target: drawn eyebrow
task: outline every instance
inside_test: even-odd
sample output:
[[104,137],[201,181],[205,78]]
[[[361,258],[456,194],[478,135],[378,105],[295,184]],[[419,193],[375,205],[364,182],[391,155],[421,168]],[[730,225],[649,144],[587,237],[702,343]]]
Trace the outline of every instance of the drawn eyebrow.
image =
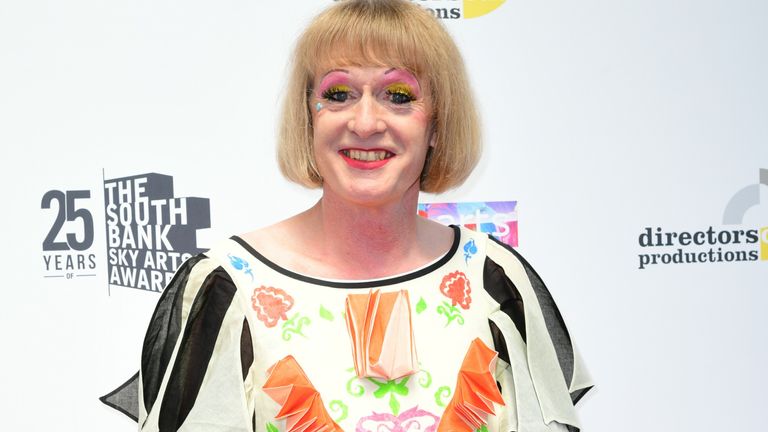
[[398,69],[396,68],[392,68],[384,72],[384,75],[389,74],[389,73],[394,71]]
[[321,78],[321,80],[331,73],[336,72],[340,72],[344,73],[349,74],[349,72],[348,70],[342,69],[336,68],[338,69],[332,69],[326,72]]

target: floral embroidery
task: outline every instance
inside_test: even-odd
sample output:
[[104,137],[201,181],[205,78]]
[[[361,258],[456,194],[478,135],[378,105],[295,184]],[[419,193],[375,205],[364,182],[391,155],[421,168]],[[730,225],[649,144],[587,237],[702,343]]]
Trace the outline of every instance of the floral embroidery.
[[268,328],[275,327],[280,319],[287,321],[286,312],[292,308],[294,301],[292,297],[283,290],[278,288],[263,286],[254,289],[252,300],[252,306],[256,313],[258,319],[262,321]]
[[245,260],[231,254],[227,255],[230,260],[231,265],[237,270],[241,270],[245,274],[249,275],[253,282],[254,276],[250,267],[249,263]]
[[319,311],[319,313],[320,317],[328,321],[333,321],[334,319],[332,312],[325,308],[321,305]]
[[334,400],[329,403],[329,407],[331,411],[335,413],[339,412],[338,417],[332,419],[336,422],[340,422],[348,417],[348,406],[340,400]]
[[425,410],[421,409],[416,406],[403,412],[397,416],[387,413],[374,413],[359,420],[355,428],[355,432],[376,432],[385,430],[388,432],[436,432],[439,421],[439,417]]
[[296,313],[288,320],[281,326],[283,330],[282,335],[283,340],[290,341],[292,337],[292,334],[297,334],[303,337],[307,336],[303,334],[302,329],[305,325],[311,324],[311,318],[304,316],[302,316],[298,313]]
[[415,309],[417,314],[419,314],[423,312],[423,311],[427,309],[427,305],[423,297],[422,297],[416,305]]
[[456,307],[457,303],[462,308],[466,310],[470,308],[471,299],[470,295],[471,291],[470,283],[467,277],[463,272],[455,271],[445,276],[442,281],[440,286],[440,290],[442,294],[451,299],[452,305]]
[[454,320],[460,325],[464,325],[464,319],[459,308],[456,307],[445,301],[443,301],[442,304],[437,307],[437,312],[447,318],[446,327],[451,324]]
[[447,386],[443,386],[438,388],[434,395],[436,404],[441,407],[446,407],[447,403],[445,399],[451,396],[451,388]]
[[377,387],[373,394],[377,398],[381,398],[388,394],[389,394],[389,405],[391,410],[394,415],[398,415],[400,407],[400,403],[395,395],[408,396],[409,392],[408,383],[410,376],[406,376],[398,382],[397,380],[388,380],[385,382],[381,382],[373,378],[367,377],[366,379],[376,385]]
[[475,243],[474,239],[470,239],[464,246],[463,248],[465,260],[465,263],[468,263],[468,261],[473,255],[477,253],[477,247]]

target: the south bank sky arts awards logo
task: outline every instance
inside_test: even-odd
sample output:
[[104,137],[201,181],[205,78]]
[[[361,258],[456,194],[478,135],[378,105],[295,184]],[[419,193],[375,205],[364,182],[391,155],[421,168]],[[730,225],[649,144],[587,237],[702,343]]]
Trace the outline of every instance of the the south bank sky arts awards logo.
[[[148,173],[116,178],[104,179],[100,191],[50,189],[41,198],[41,208],[48,223],[42,236],[42,259],[43,277],[67,280],[102,277],[107,288],[130,288],[154,292],[161,292],[181,265],[189,258],[205,251],[197,245],[197,230],[211,228],[209,198],[179,197],[174,194],[174,177],[165,174]],[[513,247],[518,246],[517,201],[499,201],[495,202],[427,203],[419,204],[418,214],[448,225],[459,225],[488,234]],[[96,229],[106,234],[103,244],[94,242]],[[464,254],[473,254],[472,245],[465,245]],[[106,269],[98,266],[106,261]],[[102,211],[104,219],[96,218]]]
[[434,16],[439,19],[446,19],[477,18],[489,14],[501,6],[507,0],[409,0],[413,3],[417,4],[427,10]]
[[[197,246],[197,229],[210,228],[210,204],[207,198],[175,196],[173,176],[149,173],[138,175],[104,180],[102,190],[94,194],[91,190],[49,190],[42,196],[41,207],[51,215],[52,222],[43,241],[43,254],[44,278],[77,279],[105,275],[107,287],[123,287],[156,292],[161,292],[184,261],[204,250]],[[102,194],[104,198],[103,205],[104,222],[102,227],[95,227],[93,207],[95,198]],[[105,244],[94,244],[95,229],[102,229],[106,236]],[[106,256],[106,273],[97,267]]]
[[637,242],[642,251],[638,255],[638,270],[647,269],[658,265],[679,264],[768,262],[768,219],[761,225],[745,225],[744,220],[748,212],[766,208],[768,203],[761,203],[761,193],[768,196],[768,169],[760,169],[758,182],[744,187],[735,193],[725,206],[721,224],[705,226],[689,227],[685,229],[669,229],[662,227],[644,227],[638,236]]

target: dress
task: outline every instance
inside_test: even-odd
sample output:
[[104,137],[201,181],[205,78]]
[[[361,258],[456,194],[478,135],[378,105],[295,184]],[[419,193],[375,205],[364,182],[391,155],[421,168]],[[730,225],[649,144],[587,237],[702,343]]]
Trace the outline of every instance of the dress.
[[[142,431],[285,431],[287,421],[274,419],[281,406],[263,390],[270,368],[288,355],[292,355],[318,393],[327,412],[343,431],[433,431],[456,389],[458,372],[471,341],[477,337],[499,355],[492,373],[505,403],[495,405],[495,414],[487,415],[487,431],[578,431],[575,404],[593,385],[575,350],[558,309],[538,275],[516,251],[486,235],[454,226],[454,242],[449,252],[435,262],[405,275],[367,281],[320,280],[291,272],[272,263],[236,236],[187,261],[164,291],[153,316],[144,342],[139,383],[139,424]],[[416,374],[391,380],[356,376],[350,338],[345,319],[345,300],[350,293],[367,293],[374,289],[386,292],[407,289],[419,370]]]

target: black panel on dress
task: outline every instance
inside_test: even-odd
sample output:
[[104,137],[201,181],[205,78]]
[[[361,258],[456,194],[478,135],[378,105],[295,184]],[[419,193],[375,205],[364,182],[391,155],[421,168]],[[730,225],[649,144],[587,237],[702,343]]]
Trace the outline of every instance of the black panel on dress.
[[550,293],[540,277],[532,267],[516,250],[494,238],[489,235],[489,238],[509,251],[517,257],[522,263],[536,295],[544,318],[547,329],[557,354],[558,360],[567,385],[570,388],[573,376],[574,366],[574,356],[572,342],[562,317]]
[[576,405],[587,392],[593,388],[593,386],[589,386],[575,391],[570,393],[573,404]]
[[201,286],[191,308],[173,368],[168,382],[160,409],[159,422],[159,431],[164,432],[176,431],[183,423],[193,406],[205,376],[225,316],[231,304],[237,289],[231,278],[221,266],[210,273]]
[[240,349],[240,355],[243,379],[244,381],[250,368],[254,361],[254,353],[251,333],[247,319],[243,318],[243,326],[241,334]]
[[521,335],[524,342],[526,341],[526,333],[524,307],[522,297],[518,289],[507,276],[502,267],[497,264],[486,256],[484,267],[483,279],[485,291],[500,305],[500,310],[507,314],[515,325]]
[[158,395],[160,387],[181,330],[181,311],[184,294],[184,289],[188,281],[191,270],[199,262],[207,257],[202,254],[188,259],[179,269],[171,281],[162,293],[154,312],[147,330],[142,350],[141,368],[142,372],[143,401],[146,412],[150,412]]
[[138,422],[139,409],[138,404],[138,388],[139,372],[136,372],[133,376],[120,386],[106,395],[99,398],[103,403],[123,413],[134,421]]
[[494,349],[498,354],[499,358],[510,364],[510,360],[508,350],[504,336],[502,332],[494,322],[489,319],[488,321],[494,345]]

